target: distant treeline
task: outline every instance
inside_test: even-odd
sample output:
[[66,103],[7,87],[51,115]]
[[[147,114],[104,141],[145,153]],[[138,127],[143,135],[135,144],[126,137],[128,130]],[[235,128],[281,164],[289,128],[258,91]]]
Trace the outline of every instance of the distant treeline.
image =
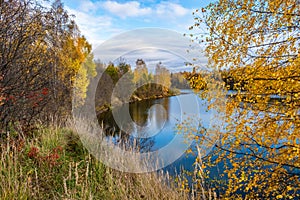
[[[97,67],[101,76],[100,80],[97,87],[96,97],[96,108],[98,112],[100,112],[111,105],[111,101],[120,101],[120,103],[129,100],[123,98],[127,97],[129,91],[134,90],[134,91],[129,98],[130,102],[142,100],[147,99],[160,98],[174,95],[179,93],[179,89],[185,89],[190,88],[188,83],[185,78],[183,73],[171,73],[161,62],[157,63],[154,74],[149,71],[145,62],[143,59],[137,59],[136,64],[134,69],[132,69],[131,65],[127,64],[124,60],[120,60],[118,64],[110,63],[106,66],[104,65]],[[116,93],[122,96],[111,100],[114,88],[116,92],[116,85],[119,84],[118,87],[125,89]]]
[[[229,90],[235,90],[246,91],[249,89],[250,85],[249,86],[250,81],[246,78],[248,77],[243,77],[243,68],[233,69],[221,70],[216,73],[204,71],[200,71],[196,72],[195,67],[192,72],[185,72],[183,73],[186,80],[188,80],[191,88],[199,90],[207,89],[207,82],[213,79],[220,81],[223,81],[224,83],[225,88]],[[269,89],[273,88],[271,87],[273,86],[269,85]]]

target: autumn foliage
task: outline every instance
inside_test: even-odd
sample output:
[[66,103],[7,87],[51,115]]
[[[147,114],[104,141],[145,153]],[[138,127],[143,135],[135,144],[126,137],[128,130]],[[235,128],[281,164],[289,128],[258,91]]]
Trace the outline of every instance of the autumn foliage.
[[[299,198],[300,184],[300,92],[300,53],[299,49],[300,35],[300,5],[298,0],[281,1],[277,0],[245,0],[241,1],[231,0],[220,0],[194,13],[195,23],[191,28],[199,31],[200,35],[195,35],[194,39],[203,43],[206,47],[206,54],[209,59],[208,68],[218,72],[222,71],[229,73],[234,82],[231,88],[235,90],[231,98],[227,98],[226,107],[223,111],[225,115],[225,130],[214,132],[214,135],[204,135],[208,138],[213,137],[219,141],[215,146],[215,151],[208,159],[212,165],[222,166],[223,171],[220,176],[226,177],[226,184],[220,184],[216,187],[224,198],[255,199],[292,199]],[[212,102],[212,107],[216,109],[219,105]],[[203,28],[208,32],[202,33]],[[220,94],[215,97],[222,98]]]
[[[71,109],[71,99],[72,91],[74,87],[78,88],[83,99],[85,94],[88,83],[88,76],[95,76],[95,67],[92,61],[91,46],[80,33],[74,21],[64,9],[62,4],[59,0],[52,2],[51,7],[44,7],[37,1],[27,0],[23,1],[13,0],[8,1],[1,1],[0,6],[0,24],[1,28],[0,35],[0,116],[1,122],[0,129],[4,129],[16,125],[23,127],[28,127],[38,120],[49,121],[51,117],[60,115],[60,119],[64,119],[69,113]],[[74,80],[78,75],[82,81],[76,85]]]

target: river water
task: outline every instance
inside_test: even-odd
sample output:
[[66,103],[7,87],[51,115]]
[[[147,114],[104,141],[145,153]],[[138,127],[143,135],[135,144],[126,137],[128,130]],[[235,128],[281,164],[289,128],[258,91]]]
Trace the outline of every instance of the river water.
[[[98,117],[99,121],[103,122],[107,137],[111,137],[116,141],[124,139],[125,136],[126,139],[139,138],[139,150],[142,152],[156,151],[168,144],[175,138],[183,143],[185,142],[185,138],[182,134],[178,137],[178,130],[177,126],[186,120],[190,121],[191,123],[196,122],[201,119],[201,125],[207,129],[210,125],[211,121],[214,120],[211,111],[207,111],[207,102],[201,98],[191,90],[181,90],[181,95],[164,98],[140,101],[128,104],[109,112],[102,113]],[[195,155],[187,154],[185,153],[174,162],[164,168],[172,174],[173,174],[182,167],[187,170],[191,170],[195,159]],[[123,114],[124,110],[129,110],[130,115]],[[169,154],[172,154],[172,150],[170,150]],[[129,126],[125,126],[128,124],[132,124]]]

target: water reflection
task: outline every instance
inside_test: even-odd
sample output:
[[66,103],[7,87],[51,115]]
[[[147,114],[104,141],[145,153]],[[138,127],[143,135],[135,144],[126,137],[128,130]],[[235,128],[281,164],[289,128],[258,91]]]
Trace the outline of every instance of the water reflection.
[[[169,98],[162,98],[164,99],[148,100],[139,102],[135,102],[131,104],[130,105],[130,112],[132,119],[138,124],[136,125],[143,126],[147,125],[150,123],[150,119],[154,120],[158,123],[166,118],[163,117],[167,117],[167,121],[168,120],[169,106],[169,102],[170,102]],[[154,105],[161,105],[166,112],[164,114],[161,107],[158,107]]]
[[[163,98],[165,99],[146,100],[132,103],[128,104],[115,108],[114,112],[122,120],[118,120],[121,124],[121,128],[116,122],[111,111],[101,113],[97,116],[100,123],[104,122],[103,123],[106,135],[115,135],[120,133],[120,131],[127,134],[132,134],[132,130],[129,126],[132,121],[137,125],[135,126],[144,127],[151,127],[151,130],[160,130],[167,121],[169,121],[169,116],[170,98]],[[127,109],[129,109],[130,116],[131,118],[126,117],[123,113],[128,112]]]
[[[165,97],[164,99],[146,100],[123,105],[119,107],[114,109],[114,113],[111,111],[105,112],[98,115],[98,119],[100,123],[103,123],[104,130],[107,137],[113,138],[115,142],[126,141],[126,145],[133,146],[141,152],[152,151],[155,143],[155,135],[159,134],[164,128],[165,124],[169,122],[170,99]],[[117,123],[113,115],[118,116]],[[124,114],[124,113],[128,112],[129,109],[129,116]]]
[[[212,113],[207,111],[207,101],[201,99],[190,90],[182,90],[181,95],[172,97],[152,100],[146,100],[124,105],[114,110],[115,115],[118,115],[118,125],[113,116],[112,112],[106,112],[99,115],[98,118],[100,124],[103,120],[104,129],[107,137],[111,138],[117,142],[124,142],[124,146],[129,148],[130,147],[135,146],[137,151],[144,152],[155,151],[165,147],[177,138],[178,146],[175,146],[170,149],[170,153],[174,154],[181,148],[177,148],[184,143],[185,139],[183,134],[178,134],[177,125],[189,118],[197,122],[197,124],[191,124],[190,128],[198,127],[199,122],[198,118],[202,118],[201,123],[204,127],[208,127],[213,119]],[[179,159],[170,166],[178,171],[179,165],[183,165],[186,167],[191,167],[195,159],[195,156],[183,155]],[[127,109],[128,115],[122,115]],[[134,125],[130,124],[134,121]]]

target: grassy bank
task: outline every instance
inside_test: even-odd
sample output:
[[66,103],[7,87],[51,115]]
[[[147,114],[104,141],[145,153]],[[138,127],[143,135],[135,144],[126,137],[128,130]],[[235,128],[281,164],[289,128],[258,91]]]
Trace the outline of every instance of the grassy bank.
[[0,199],[188,199],[189,194],[185,191],[184,186],[182,181],[172,181],[168,175],[160,173],[151,173],[137,174],[123,173],[109,168],[104,165],[91,156],[82,145],[75,131],[69,128],[62,128],[55,126],[49,127],[40,127],[36,130],[26,135],[16,131],[7,132],[7,137],[1,139],[0,182]]

